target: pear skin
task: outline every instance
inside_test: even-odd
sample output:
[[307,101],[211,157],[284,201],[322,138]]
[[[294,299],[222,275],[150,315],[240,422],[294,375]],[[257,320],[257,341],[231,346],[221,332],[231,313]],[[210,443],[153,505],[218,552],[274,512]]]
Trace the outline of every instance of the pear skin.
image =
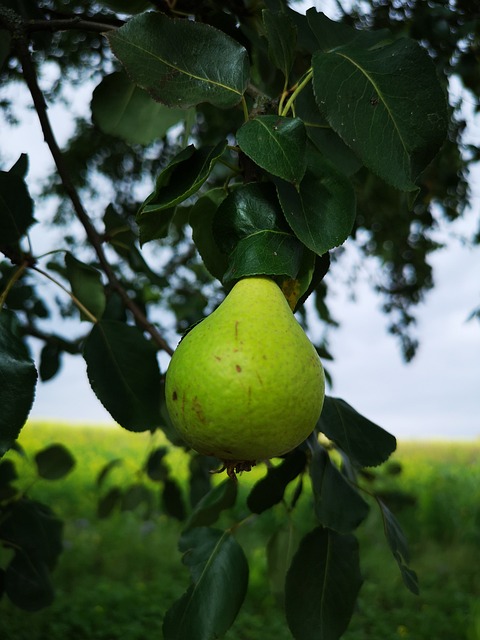
[[325,390],[324,373],[318,354],[294,316],[281,290],[273,280],[265,277],[250,277],[239,281],[216,310],[196,326],[182,339],[172,357],[166,376],[166,405],[173,424],[187,444],[200,453],[222,459],[228,468],[247,469],[258,461],[284,454],[296,447],[313,431],[322,409]]

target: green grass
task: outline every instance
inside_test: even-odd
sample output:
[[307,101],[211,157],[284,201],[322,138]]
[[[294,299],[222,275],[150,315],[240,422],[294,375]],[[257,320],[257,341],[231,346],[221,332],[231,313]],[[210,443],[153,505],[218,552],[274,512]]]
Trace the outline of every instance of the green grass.
[[[25,428],[20,441],[30,460],[22,460],[15,451],[8,454],[23,474],[21,486],[31,485],[28,494],[49,504],[65,521],[65,548],[53,576],[57,599],[50,608],[30,615],[15,608],[6,600],[0,601],[0,639],[5,640],[131,640],[161,637],[162,617],[172,602],[182,594],[188,583],[188,575],[176,547],[181,524],[159,512],[147,521],[134,512],[115,513],[104,521],[96,517],[96,505],[100,492],[95,480],[107,461],[120,457],[124,462],[112,471],[103,490],[114,484],[132,483],[144,478],[140,470],[150,449],[164,443],[159,436],[128,433],[120,429],[44,424],[32,424]],[[395,510],[411,544],[411,566],[419,573],[421,593],[417,598],[404,588],[394,560],[384,540],[378,512],[372,504],[371,515],[358,531],[365,581],[351,625],[344,636],[345,640],[393,640],[400,637],[415,640],[480,640],[480,442],[470,443],[400,443],[392,462],[401,464],[401,474],[389,463],[377,472],[373,488],[397,495]],[[287,519],[281,505],[238,528],[238,538],[251,562],[248,597],[226,640],[290,640],[282,608],[272,595],[266,573],[265,546],[274,529]],[[36,481],[31,460],[35,452],[54,442],[66,443],[78,462],[68,478],[56,482]],[[220,525],[229,526],[249,514],[244,503],[250,487],[265,471],[262,467],[241,476],[239,501],[232,513],[224,514]],[[309,491],[305,491],[293,516],[300,535],[313,527]],[[188,460],[177,450],[168,453],[167,464],[184,489]]]

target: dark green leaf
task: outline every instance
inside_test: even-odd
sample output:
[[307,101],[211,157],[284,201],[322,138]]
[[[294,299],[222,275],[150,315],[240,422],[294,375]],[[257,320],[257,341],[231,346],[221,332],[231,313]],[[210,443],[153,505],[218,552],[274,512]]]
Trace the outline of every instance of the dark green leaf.
[[94,91],[91,104],[93,121],[104,133],[118,137],[129,143],[147,145],[156,139],[163,138],[172,126],[182,121],[186,115],[186,111],[181,109],[171,109],[157,103],[144,91],[136,85],[122,72],[116,72],[104,78]]
[[289,182],[296,183],[300,182],[305,172],[306,164],[306,131],[303,122],[298,118],[291,118],[272,115],[263,115],[248,121],[237,131],[237,142],[242,151],[253,160],[256,164],[270,173]]
[[33,202],[30,196],[26,185],[22,176],[17,174],[14,166],[11,171],[7,172],[0,171],[0,240],[3,245],[9,245],[14,244],[20,240],[26,233],[28,229],[35,221],[33,217]]
[[345,477],[332,463],[328,454],[322,447],[314,452],[310,465],[310,472],[314,497],[315,516],[322,525],[339,533],[349,533],[358,527],[368,514],[369,506]]
[[287,221],[298,238],[311,250],[320,255],[341,244],[345,241],[352,230],[355,218],[355,197],[352,185],[346,176],[335,169],[330,163],[326,162],[318,152],[312,150],[309,156],[309,168],[298,188],[278,178],[275,182],[280,202]]
[[10,32],[5,29],[0,29],[0,71],[5,63],[7,59],[10,52],[11,42],[11,36]]
[[262,13],[264,26],[268,43],[268,50],[270,59],[277,68],[281,70],[287,80],[293,64],[295,53],[297,29],[288,14],[281,12],[274,12],[264,8]]
[[213,231],[216,242],[220,249],[230,255],[228,268],[223,277],[225,282],[247,276],[260,274],[277,275],[285,275],[295,278],[298,274],[304,260],[304,247],[290,232],[283,217],[273,186],[269,183],[249,183],[233,191],[219,206],[213,220]]
[[221,512],[232,507],[235,503],[237,495],[237,484],[229,478],[220,484],[211,489],[207,494],[202,497],[189,517],[185,525],[185,531],[195,527],[199,527],[208,526],[216,522]]
[[158,447],[152,451],[149,456],[146,463],[146,471],[149,478],[154,481],[164,481],[168,475],[168,469],[164,463],[164,458],[167,453],[166,447]]
[[200,455],[195,455],[190,458],[189,469],[189,487],[190,505],[195,508],[202,498],[207,495],[212,488],[212,471],[219,468],[219,461],[217,458]]
[[176,205],[182,202],[197,191],[207,179],[214,165],[226,148],[226,142],[222,142],[213,147],[203,147],[197,150],[193,145],[188,146],[175,156],[159,175],[157,179],[155,189],[147,198],[138,211],[136,218],[140,228],[140,237],[142,243],[165,236],[172,218]]
[[305,452],[297,449],[288,454],[280,465],[269,468],[266,476],[257,482],[253,487],[247,499],[247,505],[252,512],[259,514],[277,504],[282,500],[288,484],[304,471],[307,461]]
[[295,640],[338,640],[346,630],[353,612],[358,592],[362,583],[359,567],[358,543],[354,535],[342,535],[324,528],[318,527],[306,535],[301,542],[287,575],[285,599],[287,621]]
[[118,487],[112,487],[106,494],[99,499],[97,506],[97,516],[102,519],[108,517],[113,511],[116,507],[120,507],[122,500],[123,495],[122,490]]
[[75,460],[72,455],[64,445],[60,444],[53,444],[38,452],[35,456],[35,461],[39,476],[45,479],[52,480],[56,480],[64,477],[70,473],[75,465]]
[[5,309],[0,311],[0,378],[3,382],[0,386],[0,457],[9,449],[17,438],[27,418],[34,400],[37,373],[33,362],[24,343],[17,334],[16,327],[16,319],[13,313]]
[[186,592],[167,612],[164,619],[163,630],[165,640],[210,640],[223,637],[234,621],[245,597],[248,580],[248,565],[243,551],[230,533],[206,528],[194,528],[181,537],[181,549],[184,553],[184,561],[189,567],[192,577],[192,584]]
[[227,257],[219,248],[214,238],[213,231],[213,221],[218,207],[225,198],[228,193],[222,188],[217,188],[207,192],[206,194],[197,200],[190,211],[189,222],[192,228],[193,240],[202,259],[207,270],[215,277],[221,280],[227,267]]
[[267,544],[267,568],[270,585],[273,593],[277,600],[283,604],[285,591],[285,582],[287,573],[298,545],[298,535],[290,519],[276,531],[272,535]]
[[134,483],[125,488],[122,494],[120,506],[122,511],[133,511],[142,506],[144,507],[147,513],[149,513],[153,504],[153,497],[151,491],[141,483]]
[[167,478],[164,482],[164,486],[162,496],[162,502],[166,513],[178,520],[183,521],[186,516],[186,511],[182,492],[177,482]]
[[3,487],[9,484],[18,478],[14,463],[10,460],[4,460],[0,462],[0,487]]
[[102,468],[98,474],[96,480],[96,486],[101,487],[109,474],[115,467],[119,466],[123,463],[122,459],[116,458],[106,463]]
[[360,414],[342,399],[326,396],[319,424],[319,429],[345,452],[353,463],[359,466],[376,466],[387,460],[396,447],[396,441],[395,437]]
[[122,28],[108,32],[107,37],[114,53],[125,67],[130,78],[149,93],[156,100],[172,107],[186,108],[207,101],[217,107],[230,108],[237,104],[241,99],[247,85],[249,70],[248,57],[245,48],[221,31],[206,24],[183,19],[171,19],[163,14],[154,12],[141,15],[130,20]]
[[44,382],[53,378],[59,370],[61,363],[61,351],[58,345],[54,344],[46,343],[42,349],[40,355],[39,375],[41,380]]
[[339,22],[331,20],[324,14],[315,10],[314,8],[310,8],[306,13],[308,23],[318,43],[317,49],[324,51],[329,51],[347,44],[354,45],[358,48],[362,48],[366,49],[380,45],[380,44],[392,39],[392,35],[387,29],[377,30],[359,30],[343,22]]
[[313,55],[313,85],[317,103],[331,126],[354,151],[367,167],[390,184],[401,190],[410,191],[415,189],[415,180],[436,154],[445,138],[448,120],[445,96],[436,76],[434,65],[427,52],[412,40],[402,38],[384,46],[369,49],[355,48],[355,43],[324,53],[319,51]]
[[131,431],[143,431],[157,428],[161,422],[160,413],[161,396],[160,391],[161,378],[154,346],[145,338],[138,328],[115,321],[99,321],[93,328],[85,342],[83,354],[87,365],[87,373],[91,387],[105,408],[120,425]]
[[384,526],[385,535],[389,546],[398,564],[404,583],[409,590],[416,595],[419,595],[418,579],[416,573],[408,567],[409,559],[409,553],[407,541],[404,533],[397,519],[383,501],[377,497],[377,502],[380,508]]
[[34,612],[51,605],[54,599],[54,594],[50,579],[48,570],[42,558],[35,556],[29,556],[21,552],[17,552],[7,568],[5,574],[5,592],[14,605],[28,612]]
[[10,169],[9,174],[18,176],[23,179],[25,178],[28,172],[29,164],[29,159],[27,154],[22,153],[18,159],[15,163]]
[[297,117],[301,118],[305,125],[308,137],[322,154],[338,170],[348,176],[352,175],[362,166],[362,162],[358,158],[351,148],[347,146],[339,136],[332,129],[326,119],[320,112],[314,96],[311,84],[308,84],[301,92],[295,102],[296,112]]
[[[67,252],[65,256],[66,273],[71,286],[73,295],[99,320],[103,314],[106,303],[105,291],[101,279],[101,273],[97,269],[78,260],[71,254]],[[82,320],[92,320],[87,315],[80,310]]]

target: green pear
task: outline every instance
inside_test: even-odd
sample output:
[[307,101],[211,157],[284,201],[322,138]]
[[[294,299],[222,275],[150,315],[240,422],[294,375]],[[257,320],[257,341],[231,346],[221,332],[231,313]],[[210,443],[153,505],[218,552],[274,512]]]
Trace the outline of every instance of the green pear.
[[181,341],[173,355],[166,376],[166,405],[173,424],[187,444],[200,453],[221,458],[228,470],[247,470],[258,461],[285,454],[304,440],[313,430],[321,412],[325,388],[323,368],[315,349],[296,320],[281,290],[273,280],[265,277],[251,277],[240,280],[214,312],[190,331]]

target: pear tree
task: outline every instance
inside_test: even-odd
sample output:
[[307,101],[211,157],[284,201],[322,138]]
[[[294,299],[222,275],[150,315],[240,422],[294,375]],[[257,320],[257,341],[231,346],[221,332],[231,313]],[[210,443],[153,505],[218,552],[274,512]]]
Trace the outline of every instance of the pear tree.
[[[32,194],[26,154],[0,172],[0,378],[0,456],[15,448],[34,401],[36,385],[57,375],[65,352],[84,358],[91,389],[119,426],[132,432],[163,431],[168,445],[152,453],[144,465],[150,478],[160,484],[167,515],[182,521],[178,546],[192,577],[183,594],[164,614],[164,640],[203,640],[223,637],[234,622],[248,591],[249,558],[234,534],[241,523],[221,525],[241,498],[239,487],[251,466],[262,469],[243,506],[253,517],[279,507],[293,523],[298,502],[309,503],[314,523],[285,562],[289,542],[279,529],[268,539],[268,571],[275,576],[284,600],[285,622],[295,640],[337,640],[348,627],[363,580],[356,532],[372,508],[379,509],[386,539],[407,588],[416,594],[418,585],[400,524],[386,504],[362,485],[362,471],[383,464],[397,447],[395,437],[356,411],[346,400],[325,394],[322,361],[331,359],[327,344],[310,344],[304,302],[312,300],[320,321],[333,326],[327,303],[325,278],[346,240],[368,226],[385,242],[411,242],[411,224],[427,224],[430,202],[441,193],[432,166],[448,171],[458,157],[446,132],[456,130],[446,99],[445,73],[432,51],[398,28],[372,28],[358,9],[333,20],[312,7],[302,14],[285,0],[201,2],[187,0],[62,2],[0,2],[0,64],[5,81],[25,83],[56,169],[41,188],[58,205],[53,221],[36,221],[42,194]],[[14,492],[14,472],[1,474],[0,540],[16,552],[2,571],[2,594],[27,611],[49,605],[54,597],[51,574],[61,549],[61,524],[47,508]],[[93,81],[88,118],[79,118],[74,135],[62,149],[48,104],[62,95],[63,74],[47,89],[40,70],[47,63],[69,71],[72,84]],[[402,339],[406,358],[413,357],[414,343],[408,337],[409,307],[420,295],[420,287],[393,287],[409,258],[421,275],[424,255],[416,264],[404,249],[392,258],[390,304],[403,320],[392,328]],[[179,481],[163,461],[168,448],[180,447],[190,461],[190,509],[183,504]],[[59,447],[39,453],[38,472],[52,479],[64,477],[74,466],[67,448]],[[32,238],[39,224],[61,230],[62,242],[40,256]],[[391,224],[378,225],[370,211],[379,204],[394,213]],[[56,329],[62,316],[78,322],[74,338]],[[120,486],[98,509],[106,516],[123,493]],[[47,522],[50,529],[36,548],[28,542]],[[38,362],[30,354],[31,339],[43,343]],[[175,335],[185,334],[176,351],[168,318],[173,314]],[[5,114],[14,120],[16,103],[4,102]],[[43,295],[40,282],[56,291],[54,301]],[[169,370],[160,361],[172,357]],[[227,470],[225,477],[208,473]]]

